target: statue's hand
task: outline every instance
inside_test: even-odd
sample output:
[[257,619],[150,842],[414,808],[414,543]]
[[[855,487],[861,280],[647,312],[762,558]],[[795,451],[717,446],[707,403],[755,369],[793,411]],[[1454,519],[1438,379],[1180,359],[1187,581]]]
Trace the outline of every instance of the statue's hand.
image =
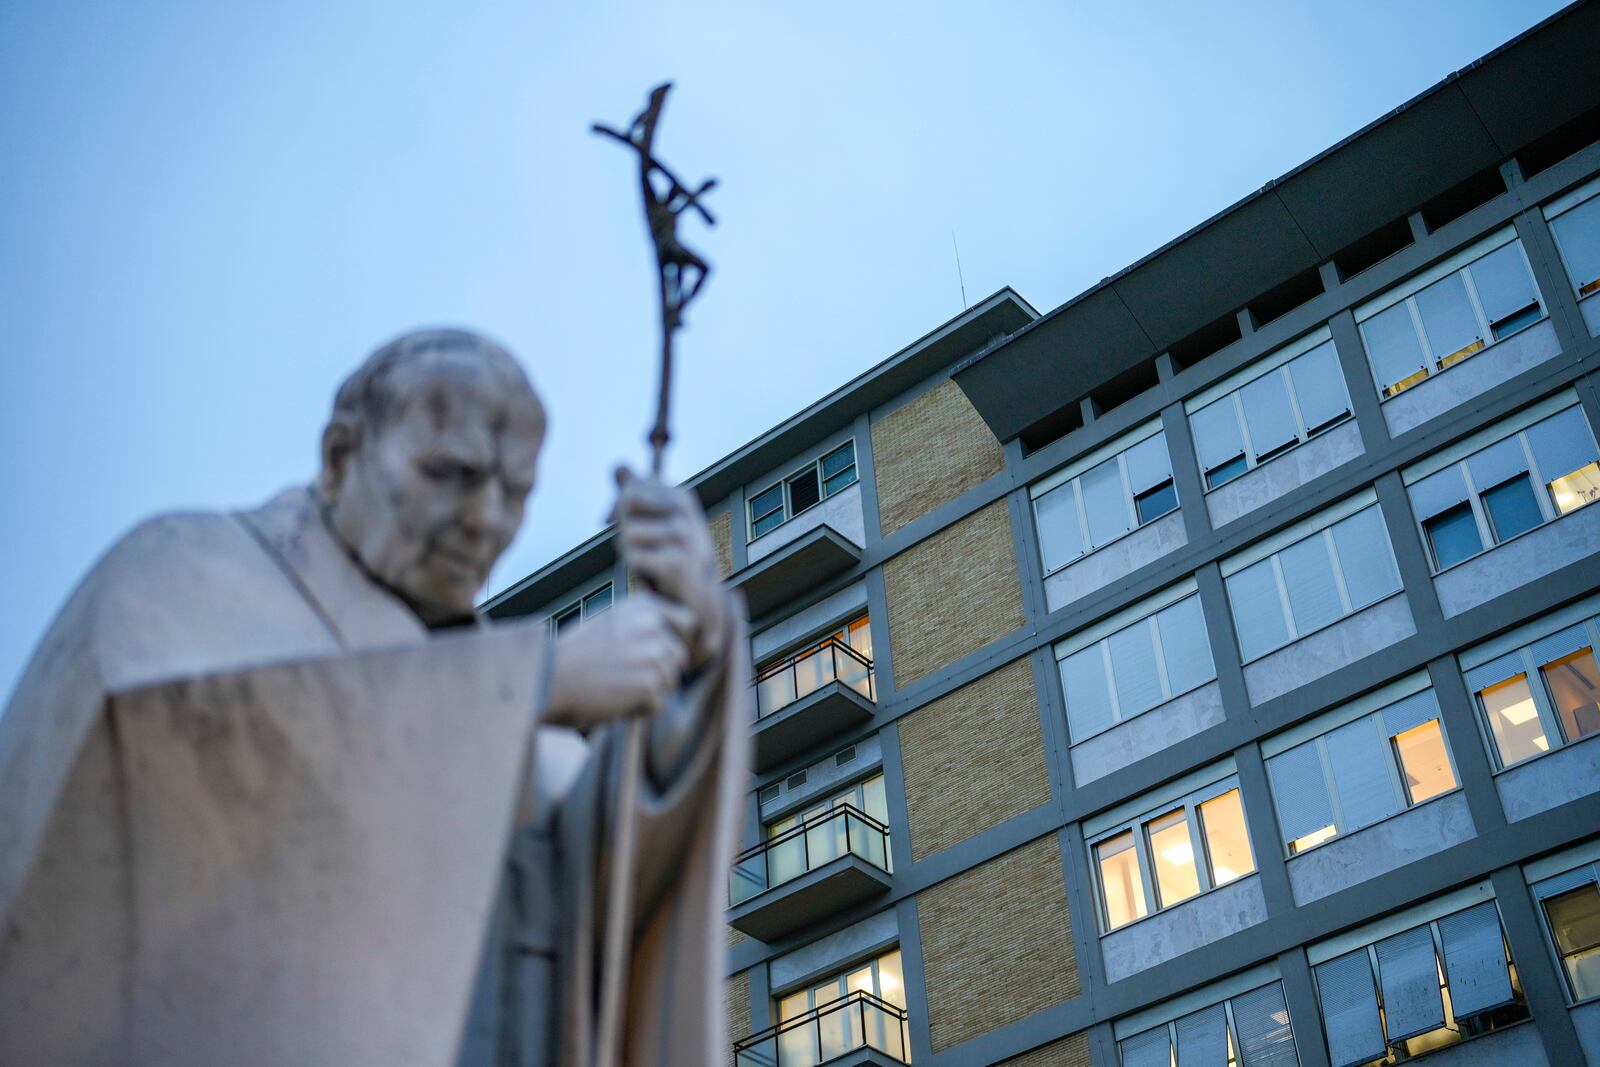
[[621,552],[630,569],[663,596],[688,607],[694,615],[690,638],[691,668],[701,668],[717,654],[725,630],[727,605],[710,532],[699,504],[687,491],[668,485],[658,479],[637,476],[620,466],[615,473],[620,493],[613,515],[618,523]]
[[564,633],[556,640],[545,722],[586,730],[622,717],[656,714],[679,684],[688,663],[688,640],[693,621],[689,609],[641,589],[618,602],[613,608]]

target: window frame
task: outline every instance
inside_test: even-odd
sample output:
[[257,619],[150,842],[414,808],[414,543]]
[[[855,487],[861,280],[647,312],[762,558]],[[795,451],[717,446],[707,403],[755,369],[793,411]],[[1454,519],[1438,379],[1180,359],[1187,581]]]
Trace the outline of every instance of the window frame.
[[[1209,841],[1206,837],[1200,811],[1202,805],[1236,791],[1243,812],[1243,795],[1236,771],[1224,778],[1177,798],[1155,805],[1136,817],[1121,821],[1086,838],[1085,842],[1094,893],[1099,936],[1104,937],[1128,929],[1161,913],[1198,899],[1214,891],[1240,882],[1259,871],[1259,861],[1246,816],[1245,835],[1252,865],[1251,869],[1221,884],[1215,882]],[[1168,817],[1181,810],[1188,829],[1198,892],[1168,904],[1160,902],[1148,825]],[[1098,851],[1101,845],[1130,832],[1144,897],[1145,913],[1115,927],[1111,926]]]
[[[1358,332],[1380,405],[1519,334],[1550,317],[1549,308],[1519,236],[1510,228],[1477,243],[1436,267],[1421,273],[1368,302],[1356,311]],[[1471,267],[1508,246],[1516,246],[1540,313],[1499,338],[1494,335],[1494,325],[1510,322],[1514,315],[1492,322],[1488,318]],[[1417,302],[1417,296],[1452,277],[1461,278],[1478,333],[1478,348],[1441,354],[1434,353]],[[1398,306],[1405,306],[1424,363],[1406,377],[1389,383],[1379,381],[1379,371],[1373,360],[1366,324]]]
[[[558,634],[562,625],[576,615],[575,620],[578,624],[589,620],[610,609],[616,604],[615,581],[608,580],[571,600],[549,614],[547,624],[552,635]],[[603,607],[590,611],[587,606],[591,600],[607,590],[611,594]]]
[[[1166,439],[1164,426],[1126,444],[1116,441],[1116,450],[1107,454],[1093,452],[1065,469],[1083,466],[1068,477],[1057,481],[1055,476],[1048,476],[1031,486],[1030,501],[1042,580],[1057,574],[1148,526],[1182,510],[1182,500],[1172,468],[1170,447]],[[1133,525],[1098,545],[1093,546],[1087,506],[1081,483],[1086,475],[1113,459],[1117,464],[1122,497]],[[1039,501],[1052,494],[1065,491],[1071,496],[1071,512],[1077,521],[1080,549],[1078,554],[1052,568],[1046,560],[1043,528],[1039,520]],[[1128,453],[1155,438],[1160,438],[1167,460],[1167,478],[1138,492],[1134,490],[1127,460]],[[1148,519],[1141,519],[1138,502],[1168,487],[1172,489],[1173,505]],[[1047,482],[1053,483],[1041,490],[1038,486]]]
[[[768,535],[799,516],[819,506],[828,499],[858,484],[860,480],[859,454],[856,450],[856,439],[853,435],[839,444],[826,450],[808,462],[799,464],[793,470],[772,480],[754,492],[747,494],[745,504],[747,544]],[[829,478],[824,476],[824,462],[847,448],[851,450],[851,461],[846,468],[855,473],[847,483],[829,491],[827,485]],[[808,474],[815,476],[819,496],[816,501],[798,510],[794,509],[790,483]],[[758,518],[753,511],[755,500],[776,488],[781,488],[781,504],[778,509],[764,512]],[[782,520],[759,534],[754,531],[759,520],[777,512],[784,514]],[[837,478],[843,469],[832,477]]]
[[[1562,749],[1600,737],[1600,731],[1570,740],[1566,738],[1557,703],[1543,672],[1543,667],[1564,659],[1586,647],[1600,665],[1600,616],[1593,616],[1565,626],[1554,626],[1544,634],[1509,651],[1461,672],[1472,701],[1482,741],[1490,756],[1493,775],[1525,766]],[[1525,679],[1547,746],[1543,751],[1508,764],[1504,762],[1493,731],[1483,693],[1520,675]],[[1547,639],[1581,627],[1587,643],[1574,650],[1559,653],[1543,663],[1533,650]]]
[[[1195,457],[1204,494],[1215,491],[1271,461],[1288,454],[1313,439],[1353,419],[1354,415],[1342,366],[1339,362],[1337,348],[1330,336],[1239,384],[1228,392],[1186,412],[1190,435],[1195,444]],[[1295,440],[1278,446],[1263,454],[1259,453],[1252,439],[1242,394],[1245,389],[1270,375],[1281,375],[1296,433]],[[1314,427],[1308,426],[1290,369],[1292,365],[1326,349],[1331,353],[1340,382],[1345,392],[1345,409],[1341,414]],[[1230,406],[1244,451],[1207,470],[1202,459],[1194,419],[1200,413],[1225,404]],[[1241,460],[1246,462],[1243,470],[1219,482],[1212,482],[1213,474]],[[1269,362],[1273,357],[1269,356],[1261,362]]]
[[[1405,592],[1403,579],[1381,506],[1375,497],[1369,502],[1354,508],[1286,543],[1277,545],[1260,557],[1224,570],[1224,590],[1228,598],[1229,611],[1240,653],[1241,666],[1259,661],[1317,633],[1336,625],[1364,610]],[[1395,572],[1395,588],[1378,598],[1356,605],[1349,591],[1349,584],[1333,528],[1370,510],[1376,512]],[[1342,613],[1332,620],[1301,631],[1296,621],[1281,557],[1283,553],[1312,539],[1321,538],[1330,559]],[[1228,580],[1262,563],[1267,563],[1275,584],[1288,638],[1280,643],[1252,654],[1247,654],[1233,597],[1228,589]]]
[[1584,863],[1568,870],[1539,880],[1530,884],[1529,888],[1534,900],[1541,928],[1555,968],[1561,977],[1564,995],[1569,1008],[1600,1002],[1600,991],[1581,999],[1577,997],[1565,965],[1565,959],[1556,940],[1545,905],[1546,901],[1577,889],[1593,886],[1600,892],[1600,864]]
[[1283,1000],[1290,1045],[1298,1063],[1299,1055],[1293,1017],[1287,1002],[1287,993],[1283,990],[1281,977],[1275,976],[1270,980],[1252,988],[1241,990],[1217,1001],[1198,1007],[1167,1020],[1115,1039],[1117,1065],[1124,1064],[1123,1045],[1158,1030],[1167,1032],[1169,1056],[1175,1056],[1179,1046],[1177,1027],[1179,1023],[1193,1016],[1219,1007],[1223,1009],[1226,1028],[1225,1039],[1228,1047],[1234,1054],[1227,1059],[1228,1067],[1236,1067],[1243,1064],[1243,1051],[1235,1016],[1234,1001],[1275,985],[1279,986],[1279,995]]
[[1576,302],[1581,303],[1600,294],[1600,279],[1592,279],[1586,283],[1581,283],[1576,279],[1567,250],[1563,245],[1555,226],[1556,221],[1563,216],[1586,206],[1593,210],[1600,210],[1600,180],[1593,180],[1542,206],[1542,212],[1561,261],[1564,272],[1572,288]]
[[[1348,718],[1337,711],[1322,718],[1327,720],[1327,728],[1264,757],[1268,790],[1272,797],[1274,819],[1282,857],[1286,862],[1308,854],[1325,845],[1394,819],[1413,809],[1459,792],[1462,788],[1460,774],[1436,695],[1432,696],[1434,716],[1406,726],[1398,732],[1392,731],[1383,714],[1424,693],[1433,694],[1432,685],[1386,702],[1381,706]],[[1398,802],[1398,808],[1388,816],[1358,825],[1348,825],[1326,740],[1330,734],[1349,725],[1366,720],[1375,720],[1387,756],[1386,769],[1393,796]],[[1313,744],[1334,824],[1334,833],[1302,848],[1292,849],[1293,842],[1287,840],[1273,782],[1271,761]],[[1420,801],[1412,801],[1405,781],[1403,764],[1397,743],[1398,736],[1429,723],[1436,723],[1454,783],[1452,787]]]

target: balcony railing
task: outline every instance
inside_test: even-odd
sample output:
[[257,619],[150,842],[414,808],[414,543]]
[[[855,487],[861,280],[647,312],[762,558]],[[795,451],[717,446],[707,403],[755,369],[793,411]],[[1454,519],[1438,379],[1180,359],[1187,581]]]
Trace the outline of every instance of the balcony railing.
[[730,878],[730,905],[736,905],[846,855],[854,855],[884,871],[889,871],[888,826],[845,803],[801,822],[767,841],[742,853],[736,858]]
[[845,684],[869,700],[875,700],[873,663],[838,638],[829,639],[761,672],[755,680],[757,719],[763,718],[835,681]]
[[815,1067],[855,1050],[870,1048],[905,1063],[910,1063],[907,1012],[867,992],[858,991],[734,1043],[734,1067]]

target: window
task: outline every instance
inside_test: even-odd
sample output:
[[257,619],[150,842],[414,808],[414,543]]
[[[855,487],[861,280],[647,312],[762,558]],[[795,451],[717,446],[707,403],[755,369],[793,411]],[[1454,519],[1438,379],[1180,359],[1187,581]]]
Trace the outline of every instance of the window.
[[[1191,595],[1060,657],[1070,734],[1076,743],[1212,680],[1215,672],[1198,596]],[[1072,649],[1072,641],[1062,647]]]
[[1240,387],[1192,412],[1189,417],[1200,465],[1208,487],[1213,489],[1343,421],[1349,414],[1348,395],[1332,341],[1325,341]]
[[753,495],[748,502],[750,539],[754,540],[830,496],[855,483],[858,477],[853,439],[810,463],[773,485]]
[[770,1039],[777,1046],[760,1049],[741,1041],[736,1048],[736,1064],[793,1067],[813,1067],[855,1049],[870,1047],[904,1062],[911,1062],[901,952],[897,949],[810,986],[777,998],[779,1023]]
[[891,869],[885,839],[881,834],[863,833],[861,826],[849,825],[840,809],[849,808],[866,815],[885,828],[888,823],[884,777],[877,774],[840,791],[807,804],[803,809],[766,826],[766,837],[772,844],[768,856],[769,886],[780,884],[853,851],[859,854],[864,850],[871,854],[865,857],[887,872]]
[[1171,1067],[1172,1063],[1227,1067],[1298,1067],[1299,1062],[1281,983],[1276,981],[1123,1039],[1118,1044],[1122,1067]]
[[1100,836],[1091,846],[1100,889],[1104,929],[1109,932],[1158,910],[1164,909],[1255,871],[1236,780],[1230,779]]
[[1571,281],[1580,299],[1600,291],[1600,194],[1600,185],[1589,191],[1589,198],[1551,218],[1550,226]]
[[1313,973],[1321,1006],[1331,1065],[1338,1067],[1395,1063],[1523,1019],[1528,1015],[1507,951],[1496,905],[1491,901],[1469,907],[1316,964]]
[[584,620],[590,619],[610,608],[613,601],[613,583],[607,583],[578,600],[552,614],[551,624],[555,633],[559,634],[568,630]]
[[1573,404],[1411,482],[1407,492],[1437,572],[1529,530],[1600,499],[1600,453],[1581,408]]
[[1035,514],[1045,571],[1049,573],[1176,509],[1178,505],[1164,434],[1158,432],[1078,472],[1073,468],[1034,487]]
[[1369,314],[1358,312],[1362,337],[1382,397],[1390,398],[1543,318],[1544,312],[1519,240],[1512,239],[1462,266],[1456,267],[1403,298]]
[[1243,658],[1246,663],[1308,634],[1400,590],[1400,580],[1379,508],[1374,503],[1230,573],[1225,565],[1225,582]]
[[875,700],[871,631],[869,617],[864,614],[830,634],[793,652],[769,661],[757,671],[755,686],[758,719],[781,709],[835,681],[848,685],[869,700]]
[[1282,838],[1291,857],[1336,837],[1389,818],[1407,808],[1457,788],[1457,780],[1440,726],[1437,702],[1432,689],[1424,689],[1284,750],[1267,755],[1266,764]]
[[[1568,626],[1523,647],[1466,670],[1465,676],[1487,728],[1499,766],[1505,768],[1600,732],[1600,664],[1594,652],[1600,641],[1596,619],[1591,618]],[[1462,654],[1464,665],[1476,657],[1470,652]]]
[[1564,974],[1570,999],[1575,1002],[1600,997],[1600,889],[1594,864],[1586,865],[1533,885],[1534,896],[1539,903],[1547,932]]

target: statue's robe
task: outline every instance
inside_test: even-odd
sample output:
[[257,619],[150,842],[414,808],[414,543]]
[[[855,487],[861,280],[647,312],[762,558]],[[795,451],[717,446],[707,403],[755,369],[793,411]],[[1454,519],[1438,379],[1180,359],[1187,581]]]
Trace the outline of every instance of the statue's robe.
[[[685,767],[666,787],[640,786],[631,973],[606,974],[598,953],[620,744],[534,724],[548,670],[549,637],[530,624],[431,634],[401,602],[365,576],[327,531],[308,492],[294,489],[254,513],[169,515],[143,524],[112,548],[69,599],[24,672],[0,726],[0,1064],[398,1063],[591,1064],[601,984],[625,981],[628,1067],[703,1067],[724,1058],[720,989],[725,878],[747,744],[739,622],[731,623],[726,655],[695,683],[706,727]],[[468,737],[454,737],[440,724],[471,724]]]

